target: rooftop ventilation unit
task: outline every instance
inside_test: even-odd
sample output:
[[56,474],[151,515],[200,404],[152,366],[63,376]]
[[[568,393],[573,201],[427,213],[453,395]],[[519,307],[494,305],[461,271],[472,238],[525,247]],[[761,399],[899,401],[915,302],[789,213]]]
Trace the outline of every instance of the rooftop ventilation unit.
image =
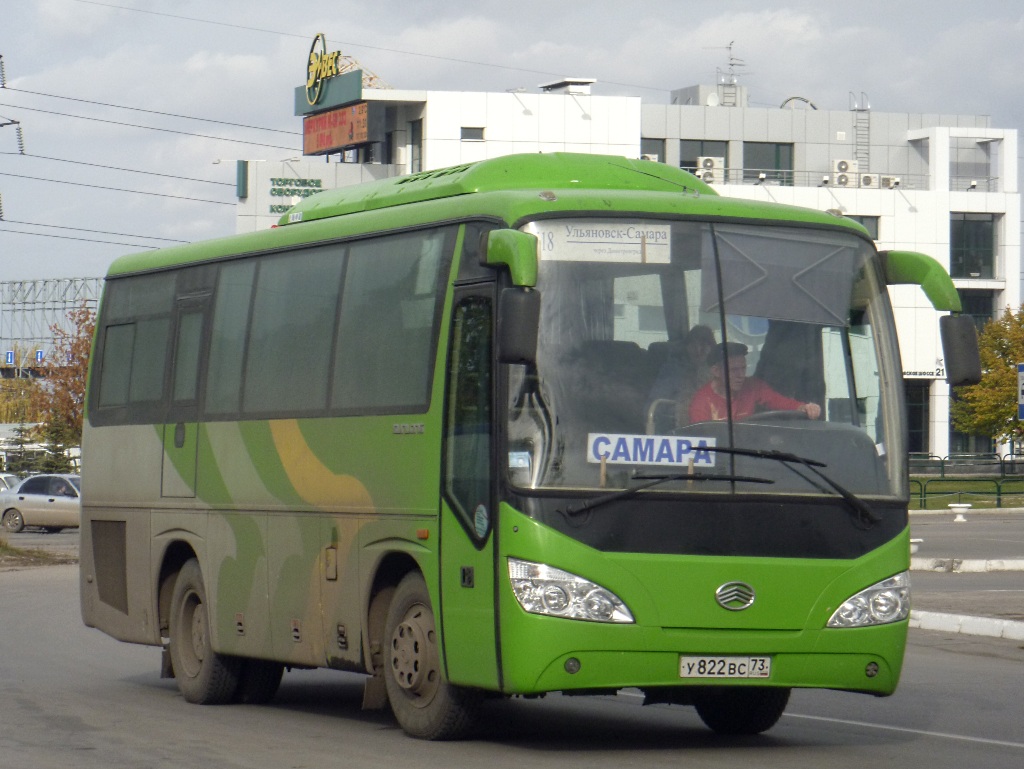
[[833,184],[838,187],[856,187],[858,184],[858,162],[854,160],[840,159],[833,161]]
[[702,156],[697,158],[697,165],[696,174],[702,181],[711,184],[724,182],[725,161],[725,157],[709,156]]

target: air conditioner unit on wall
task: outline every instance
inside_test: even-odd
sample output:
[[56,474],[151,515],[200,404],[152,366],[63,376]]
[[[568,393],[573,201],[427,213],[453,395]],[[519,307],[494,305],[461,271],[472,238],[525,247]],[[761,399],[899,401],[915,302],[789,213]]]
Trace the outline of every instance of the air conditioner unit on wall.
[[862,188],[879,188],[879,177],[874,174],[859,174],[859,186]]
[[832,181],[835,186],[842,187],[854,187],[858,186],[858,162],[854,160],[843,159],[833,160],[833,176]]
[[697,164],[696,175],[703,181],[707,183],[718,183],[724,181],[725,161],[725,157],[709,156],[702,156],[697,158]]
[[650,161],[655,162],[659,162],[659,155],[656,153],[645,153],[647,154],[642,154],[641,159]]

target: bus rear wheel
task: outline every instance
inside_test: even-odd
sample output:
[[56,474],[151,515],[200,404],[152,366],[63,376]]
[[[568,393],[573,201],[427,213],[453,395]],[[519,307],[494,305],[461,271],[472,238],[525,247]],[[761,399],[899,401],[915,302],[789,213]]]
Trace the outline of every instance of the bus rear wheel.
[[435,622],[426,585],[421,575],[414,572],[404,577],[395,590],[387,615],[385,630],[384,676],[389,704],[400,726],[408,735],[429,740],[451,740],[465,736],[474,724],[481,700],[480,693],[453,685],[445,680],[441,669]]
[[197,560],[191,559],[183,565],[176,579],[171,600],[168,649],[178,687],[186,701],[199,704],[222,704],[231,701],[238,689],[241,660],[213,652],[211,644],[209,610],[201,571]]
[[694,695],[694,704],[698,714],[705,725],[717,733],[725,735],[750,735],[759,734],[773,727],[781,717],[788,703],[790,692],[789,688],[747,687],[708,689]]

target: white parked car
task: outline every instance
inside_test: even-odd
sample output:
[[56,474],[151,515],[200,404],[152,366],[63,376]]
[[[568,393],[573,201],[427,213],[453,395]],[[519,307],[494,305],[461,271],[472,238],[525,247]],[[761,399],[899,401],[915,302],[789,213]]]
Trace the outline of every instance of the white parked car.
[[29,477],[14,488],[0,492],[0,520],[7,531],[13,533],[21,532],[25,527],[39,527],[58,532],[64,528],[79,527],[81,507],[80,494],[80,476],[69,474],[44,474]]

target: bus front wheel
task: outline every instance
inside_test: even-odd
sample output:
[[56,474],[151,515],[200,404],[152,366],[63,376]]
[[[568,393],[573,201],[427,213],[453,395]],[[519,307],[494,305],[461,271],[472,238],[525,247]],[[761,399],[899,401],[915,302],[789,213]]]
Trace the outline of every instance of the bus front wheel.
[[172,595],[168,647],[174,673],[179,689],[186,701],[199,704],[219,704],[230,702],[239,687],[240,659],[215,653],[211,645],[209,609],[201,571],[197,560],[191,559],[183,565],[176,579]]
[[452,685],[445,680],[441,669],[435,620],[426,586],[421,574],[413,572],[404,577],[395,590],[387,615],[385,630],[384,676],[389,704],[399,724],[405,732],[415,737],[432,740],[451,740],[464,736],[473,726],[481,699],[479,693]]
[[698,714],[705,725],[717,733],[727,735],[750,735],[759,734],[773,727],[781,717],[788,703],[790,692],[789,688],[748,687],[723,688],[712,688],[694,695],[694,704]]

